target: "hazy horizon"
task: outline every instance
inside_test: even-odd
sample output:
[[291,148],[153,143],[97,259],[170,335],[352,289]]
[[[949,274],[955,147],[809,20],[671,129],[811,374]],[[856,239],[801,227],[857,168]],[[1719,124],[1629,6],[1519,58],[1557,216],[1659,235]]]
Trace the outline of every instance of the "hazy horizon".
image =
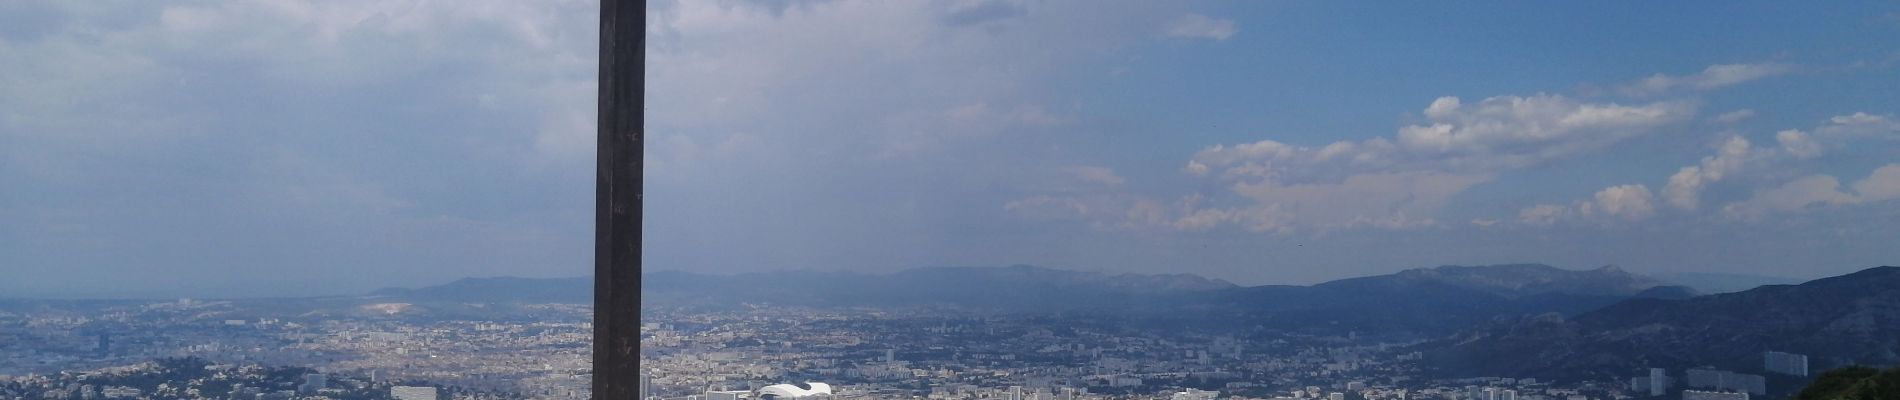
[[[158,289],[148,291],[104,290],[93,292],[30,293],[0,295],[0,300],[163,300],[189,298],[213,300],[226,299],[254,299],[277,298],[359,296],[386,289],[414,289],[448,284],[467,279],[491,279],[512,278],[535,279],[591,279],[592,275],[531,277],[511,275],[465,276],[432,281],[408,282],[404,285],[384,286],[358,292],[345,292],[285,294],[274,291],[261,291],[256,288]],[[1023,266],[1065,271],[1111,275],[1135,274],[1143,275],[1184,274],[1222,281],[1245,287],[1292,285],[1307,286],[1338,280],[1390,274],[1413,269],[1426,269],[1442,267],[1478,267],[1500,265],[1548,265],[1540,263],[1525,262],[1487,265],[1448,265],[1408,267],[1380,273],[1306,282],[1246,282],[1192,273],[1143,271],[1111,271],[1080,268],[1059,268],[1022,264],[991,266],[923,266],[871,271],[808,269],[790,269],[732,272],[710,272],[675,269],[646,269],[643,274],[666,273],[681,273],[733,277],[759,273],[795,273],[799,272],[887,274],[917,269],[940,268],[1007,268]],[[1749,280],[1776,281],[1799,283],[1838,275],[1803,276],[1767,275],[1695,271],[1659,272],[1624,270],[1628,272],[1657,279],[1666,284],[1690,284],[1699,283],[1672,280],[1675,276],[1692,275],[1738,278]],[[1582,271],[1605,267],[1622,267],[1611,265],[1592,267],[1572,267],[1549,265],[1555,268],[1576,271]],[[1888,265],[1876,265],[1850,271],[1854,272]]]
[[[654,1],[648,26],[647,268],[713,273],[788,270],[888,271],[923,266],[1024,264],[1083,271],[1194,274],[1242,284],[1303,284],[1431,266],[1542,263],[1573,270],[1614,264],[1639,273],[1711,272],[1813,279],[1900,262],[1900,69],[1900,5],[1882,2],[1679,4],[1416,4],[1006,1],[892,2],[842,0],[804,3]],[[431,285],[471,276],[574,277],[591,272],[597,3],[587,1],[11,3],[0,11],[0,297],[335,295]]]

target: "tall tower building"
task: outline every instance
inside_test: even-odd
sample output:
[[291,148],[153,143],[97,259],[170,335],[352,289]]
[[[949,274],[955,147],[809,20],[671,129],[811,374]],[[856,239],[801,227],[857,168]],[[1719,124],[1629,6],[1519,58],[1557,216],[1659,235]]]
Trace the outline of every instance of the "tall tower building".
[[1663,368],[1650,368],[1649,375],[1650,379],[1649,382],[1650,396],[1661,396],[1665,394],[1669,386],[1669,378]]
[[641,374],[639,382],[638,393],[640,400],[644,400],[649,398],[653,395],[651,394],[652,386],[652,378],[646,374]]

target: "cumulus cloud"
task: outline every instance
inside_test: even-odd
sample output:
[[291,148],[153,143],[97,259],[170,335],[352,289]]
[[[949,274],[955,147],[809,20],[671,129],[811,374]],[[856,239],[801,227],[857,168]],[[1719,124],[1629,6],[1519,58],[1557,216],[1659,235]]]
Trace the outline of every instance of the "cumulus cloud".
[[[1633,105],[1582,102],[1559,95],[1542,94],[1530,96],[1499,96],[1468,104],[1456,97],[1435,98],[1423,111],[1425,123],[1403,126],[1392,136],[1356,141],[1342,141],[1316,147],[1294,145],[1271,140],[1208,147],[1196,153],[1182,169],[1189,174],[1225,182],[1248,203],[1209,212],[1196,221],[1236,221],[1247,215],[1255,228],[1289,226],[1337,227],[1360,226],[1398,228],[1434,225],[1436,212],[1460,192],[1493,179],[1497,173],[1591,152],[1688,118],[1693,112],[1693,104],[1667,101]],[[1643,218],[1654,211],[1646,188],[1638,192],[1625,188],[1609,192],[1604,205],[1621,217]]]
[[1515,168],[1591,151],[1653,131],[1656,127],[1687,118],[1693,113],[1694,105],[1681,102],[1658,102],[1639,105],[1624,105],[1612,103],[1584,103],[1561,96],[1545,94],[1525,97],[1503,96],[1488,98],[1475,104],[1464,105],[1457,97],[1439,98],[1424,112],[1431,123],[1400,128],[1396,143],[1406,151],[1461,168]]
[[1221,170],[1224,175],[1241,176],[1269,174],[1291,176],[1323,166],[1349,170],[1386,170],[1439,169],[1453,171],[1490,172],[1525,167],[1588,152],[1655,131],[1660,127],[1685,119],[1693,113],[1693,104],[1678,102],[1657,102],[1638,105],[1581,102],[1559,95],[1544,94],[1531,96],[1496,96],[1470,105],[1453,96],[1435,99],[1424,111],[1428,123],[1402,126],[1393,137],[1337,142],[1318,147],[1299,146],[1268,140],[1232,145],[1216,145],[1195,153],[1187,167],[1188,172]]
[[1858,203],[1861,200],[1852,194],[1842,191],[1839,181],[1831,176],[1817,174],[1805,176],[1778,186],[1758,191],[1749,199],[1725,206],[1722,211],[1728,215],[1745,219],[1758,219],[1768,214],[1778,212],[1795,212],[1802,211],[1814,206],[1834,206]]
[[1600,210],[1603,214],[1628,220],[1638,220],[1646,218],[1654,214],[1656,208],[1652,205],[1654,196],[1644,185],[1620,185],[1603,189],[1596,194],[1589,210]]
[[[77,236],[118,237],[110,250],[89,251],[87,242],[54,238],[34,245],[37,256],[0,244],[7,265],[44,265],[73,276],[142,276],[138,269],[163,268],[179,279],[235,286],[294,278],[313,291],[358,290],[375,279],[532,273],[521,265],[580,265],[570,243],[583,243],[585,217],[559,213],[590,184],[595,28],[598,6],[586,1],[523,2],[475,0],[449,3],[343,0],[247,2],[144,2],[108,6],[54,1],[29,4],[59,17],[36,22],[30,35],[0,27],[0,157],[0,182],[34,196],[9,198],[0,214],[74,210],[65,224],[121,227]],[[41,231],[42,225],[0,224],[0,237]],[[103,203],[103,190],[148,194]],[[117,282],[129,288],[167,283]],[[91,261],[71,260],[80,250],[90,254]],[[256,268],[270,258],[277,268]],[[104,224],[105,218],[137,222]]]
[[1794,213],[1822,207],[1833,207],[1889,201],[1900,198],[1900,164],[1887,164],[1873,170],[1867,177],[1853,183],[1850,192],[1836,177],[1820,174],[1807,175],[1776,186],[1756,191],[1750,198],[1726,205],[1723,209],[1724,215],[1745,220],[1758,220],[1768,215],[1779,213]]
[[1225,40],[1235,35],[1238,31],[1233,20],[1216,18],[1198,14],[1187,14],[1171,21],[1166,30],[1166,35],[1171,37],[1218,40]]
[[1638,184],[1627,184],[1608,187],[1596,192],[1590,200],[1580,201],[1570,205],[1550,204],[1542,204],[1524,208],[1518,212],[1517,223],[1534,226],[1549,226],[1565,220],[1594,220],[1598,218],[1608,218],[1629,221],[1643,220],[1652,216],[1656,213],[1655,197],[1646,186]]
[[1817,157],[1822,153],[1822,147],[1806,133],[1799,130],[1784,130],[1776,133],[1776,140],[1781,146],[1783,152],[1798,159],[1805,159]]
[[[1778,131],[1775,136],[1778,148],[1756,149],[1745,137],[1731,136],[1717,147],[1716,153],[1705,157],[1696,165],[1683,167],[1668,178],[1661,197],[1672,208],[1688,211],[1697,210],[1702,202],[1702,195],[1709,185],[1733,179],[1745,171],[1769,171],[1791,166],[1793,162],[1813,159],[1822,156],[1826,146],[1840,146],[1852,140],[1874,137],[1894,128],[1888,118],[1864,113],[1833,117],[1814,130],[1821,134],[1812,134],[1796,129]],[[1878,201],[1889,198],[1893,171],[1883,167],[1856,184],[1853,192],[1846,191],[1835,177],[1824,175],[1811,175],[1770,187],[1756,190],[1751,197],[1725,205],[1720,211],[1726,216],[1754,220],[1774,213],[1799,211],[1819,206],[1836,206]],[[1636,186],[1624,186],[1620,193],[1607,188],[1590,201],[1581,201],[1569,206],[1541,205],[1525,208],[1519,212],[1519,222],[1528,225],[1547,225],[1563,219],[1600,214],[1639,218],[1654,214],[1646,188],[1638,194]]]
[[1720,181],[1742,169],[1750,153],[1751,143],[1743,137],[1735,136],[1724,142],[1719,148],[1717,154],[1705,157],[1701,161],[1699,165],[1683,167],[1676,173],[1668,178],[1668,182],[1663,191],[1665,199],[1674,207],[1686,210],[1694,210],[1699,207],[1701,191],[1709,184]]
[[1660,73],[1647,78],[1620,86],[1619,90],[1627,95],[1640,96],[1653,95],[1682,89],[1693,90],[1711,90],[1792,72],[1795,70],[1794,66],[1780,63],[1764,63],[1760,64],[1728,64],[1712,65],[1697,73],[1683,76],[1673,76]]
[[1891,116],[1870,114],[1863,112],[1857,112],[1853,114],[1830,117],[1828,121],[1815,129],[1817,135],[1833,140],[1849,140],[1873,138],[1900,139],[1900,120]]
[[1900,199],[1900,164],[1888,164],[1873,171],[1870,176],[1854,183],[1853,188],[1858,194],[1861,200],[1868,202],[1877,202]]

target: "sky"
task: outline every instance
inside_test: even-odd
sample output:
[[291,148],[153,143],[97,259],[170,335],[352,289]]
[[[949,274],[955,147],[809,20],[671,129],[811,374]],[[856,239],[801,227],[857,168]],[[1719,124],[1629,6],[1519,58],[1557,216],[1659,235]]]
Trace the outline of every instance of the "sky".
[[[1119,273],[1192,273],[1247,284],[1305,284],[1419,267],[1534,262],[1576,269],[1615,265],[1637,272],[1716,272],[1811,278],[1900,263],[1900,5],[1887,2],[1602,3],[1438,2],[1433,3],[1021,1],[707,1],[653,1],[647,28],[646,268],[722,274],[780,270],[888,271],[925,266],[1031,265]],[[0,297],[230,297],[345,294],[435,284],[470,276],[582,277],[591,271],[597,4],[589,1],[424,0],[66,2],[0,2]]]

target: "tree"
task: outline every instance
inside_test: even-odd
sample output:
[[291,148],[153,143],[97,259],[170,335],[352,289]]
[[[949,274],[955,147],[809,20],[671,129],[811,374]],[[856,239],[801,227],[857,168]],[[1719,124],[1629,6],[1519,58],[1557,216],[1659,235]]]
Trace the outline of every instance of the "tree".
[[1828,371],[1817,377],[1815,381],[1801,391],[1794,399],[1798,400],[1873,400],[1900,399],[1900,366],[1883,371],[1869,367],[1852,366]]

